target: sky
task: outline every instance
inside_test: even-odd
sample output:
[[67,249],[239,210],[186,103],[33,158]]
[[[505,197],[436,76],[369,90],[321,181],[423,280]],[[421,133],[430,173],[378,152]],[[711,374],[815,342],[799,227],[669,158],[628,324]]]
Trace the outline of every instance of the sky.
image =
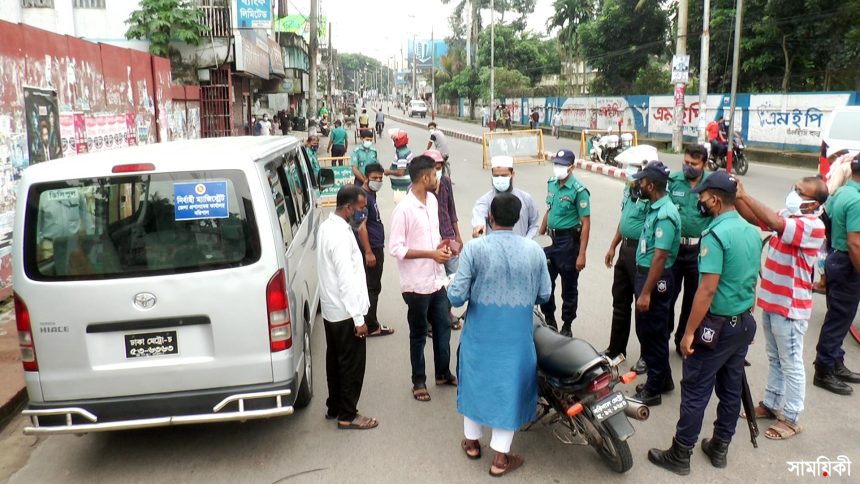
[[[438,0],[320,0],[320,15],[326,15],[332,26],[332,42],[335,49],[343,53],[360,53],[386,63],[402,62],[401,55],[407,55],[407,40],[414,36],[427,39],[431,38],[431,28],[436,38],[443,39],[451,34],[448,18],[459,0],[453,0],[447,6]],[[535,10],[528,20],[529,29],[545,34],[546,21],[553,13],[553,0],[537,0]],[[310,13],[310,0],[286,0],[289,14],[301,13],[306,15]],[[485,11],[486,24],[489,24],[489,11]]]

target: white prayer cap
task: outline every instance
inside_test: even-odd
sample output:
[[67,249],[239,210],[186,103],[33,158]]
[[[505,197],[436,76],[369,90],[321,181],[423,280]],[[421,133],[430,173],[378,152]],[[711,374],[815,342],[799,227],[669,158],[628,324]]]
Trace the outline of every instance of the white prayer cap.
[[514,161],[513,157],[505,155],[497,155],[492,157],[491,162],[491,168],[513,168]]

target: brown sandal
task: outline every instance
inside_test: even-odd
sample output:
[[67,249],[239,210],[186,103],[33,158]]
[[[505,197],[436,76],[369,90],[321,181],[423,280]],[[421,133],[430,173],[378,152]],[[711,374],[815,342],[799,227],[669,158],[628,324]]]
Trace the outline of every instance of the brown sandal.
[[430,395],[426,388],[427,387],[413,387],[413,398],[418,401],[425,402],[429,402],[431,399]]
[[800,433],[803,429],[798,425],[792,424],[784,420],[779,420],[767,429],[764,434],[766,438],[773,440],[786,440]]
[[455,388],[458,384],[457,378],[453,374],[448,377],[444,379],[436,379],[435,383],[436,383],[437,386],[444,385],[455,386]]
[[461,447],[464,451],[466,455],[469,459],[476,460],[481,458],[481,449],[480,442],[477,440],[464,439],[461,443]]
[[499,466],[494,462],[489,471],[489,474],[493,477],[501,477],[515,470],[523,465],[524,460],[520,455],[510,454],[504,454],[506,462],[503,466]]
[[[763,401],[759,401],[754,409],[755,413],[756,419],[768,419],[770,420],[779,418],[777,417],[779,416],[770,409],[764,405]],[[740,417],[746,419],[746,414],[742,409]]]

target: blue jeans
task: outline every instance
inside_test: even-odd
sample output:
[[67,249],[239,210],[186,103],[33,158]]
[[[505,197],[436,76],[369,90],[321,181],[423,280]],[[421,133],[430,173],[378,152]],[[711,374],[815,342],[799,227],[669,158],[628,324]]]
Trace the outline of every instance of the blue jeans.
[[766,407],[777,414],[781,409],[784,417],[790,424],[796,424],[804,408],[805,390],[805,372],[803,358],[803,339],[808,327],[808,321],[802,320],[792,320],[777,314],[764,311],[762,324],[766,340],[766,349],[769,362],[769,374],[763,402]]
[[408,307],[407,318],[409,327],[410,353],[412,372],[412,382],[415,388],[426,387],[426,379],[424,349],[429,325],[433,331],[432,342],[434,357],[435,376],[437,380],[449,379],[452,375],[450,368],[450,347],[451,323],[448,314],[449,303],[446,290],[442,288],[432,294],[402,293],[403,298]]

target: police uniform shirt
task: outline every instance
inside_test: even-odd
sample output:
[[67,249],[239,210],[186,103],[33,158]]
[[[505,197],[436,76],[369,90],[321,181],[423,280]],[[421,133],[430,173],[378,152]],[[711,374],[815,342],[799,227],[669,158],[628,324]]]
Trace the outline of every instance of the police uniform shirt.
[[622,210],[619,228],[622,237],[628,239],[639,239],[643,229],[648,209],[648,203],[647,199],[639,199],[633,200],[631,197],[631,190],[629,186],[626,186],[623,193],[622,206]]
[[655,249],[665,250],[670,253],[663,268],[670,268],[676,260],[680,244],[680,216],[677,209],[668,194],[650,204],[639,240],[639,247],[637,251],[636,264],[642,267],[650,268]]
[[376,149],[372,147],[366,150],[363,146],[359,146],[352,152],[351,162],[352,166],[357,166],[362,175],[366,175],[365,169],[368,164],[374,163],[378,163],[378,158]]
[[716,315],[729,317],[738,315],[750,309],[755,301],[756,282],[760,267],[762,245],[758,230],[741,218],[736,211],[730,211],[715,217],[703,234],[700,246],[699,263],[700,279],[702,274],[715,274],[720,275],[719,283],[711,305],[710,312]]
[[[697,194],[692,192],[692,188],[681,170],[670,174],[668,186],[669,194],[677,208],[681,218],[681,236],[687,238],[700,238],[702,233],[708,226],[712,218],[709,216],[703,216],[698,212],[697,204],[699,199]],[[709,176],[708,172],[703,174],[699,184],[700,184]]]
[[548,194],[546,200],[548,207],[548,214],[547,227],[554,230],[568,229],[575,228],[581,225],[581,218],[590,216],[590,197],[589,192],[583,184],[571,174],[562,186],[554,176],[548,180]]
[[860,232],[860,183],[850,180],[847,184],[840,188],[836,192],[827,202],[827,212],[832,220],[831,237],[831,244],[833,249],[848,253],[847,233],[852,232]]

